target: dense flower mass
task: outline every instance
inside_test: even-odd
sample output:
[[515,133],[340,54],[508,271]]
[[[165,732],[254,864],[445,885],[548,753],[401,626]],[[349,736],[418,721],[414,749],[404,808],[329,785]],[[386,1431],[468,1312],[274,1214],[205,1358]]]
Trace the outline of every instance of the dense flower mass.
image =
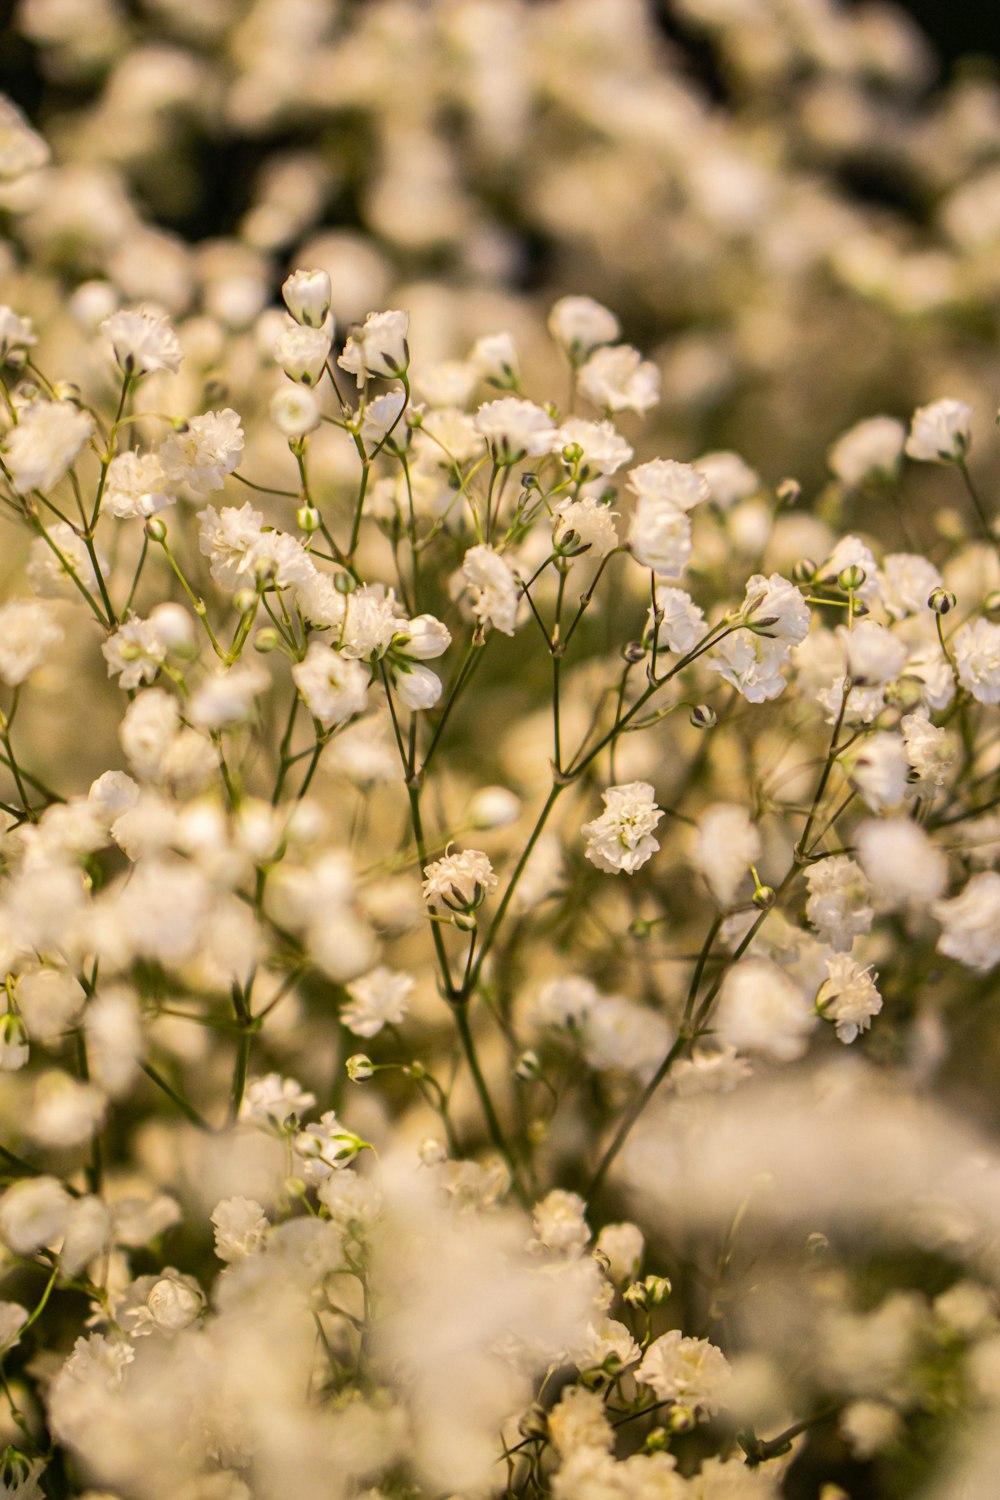
[[[992,1126],[1000,954],[1000,587],[996,322],[1000,92],[981,69],[934,89],[925,42],[896,10],[789,0],[548,0],[97,4],[22,0],[12,21],[40,125],[1,99],[0,511],[6,528],[0,634],[0,1488],[12,1500],[754,1500],[994,1495],[1000,1402],[999,1151]],[[239,192],[205,192],[210,163],[239,174]]]

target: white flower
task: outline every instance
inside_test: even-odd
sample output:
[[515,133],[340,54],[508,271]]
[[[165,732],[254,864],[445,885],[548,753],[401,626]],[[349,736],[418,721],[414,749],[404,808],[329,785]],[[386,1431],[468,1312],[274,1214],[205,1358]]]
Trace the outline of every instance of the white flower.
[[945,398],[917,409],[913,415],[910,433],[905,446],[906,453],[916,461],[953,462],[963,459],[971,444],[971,429],[972,407],[961,401],[950,398]]
[[341,1007],[340,1018],[343,1025],[355,1035],[367,1038],[377,1035],[386,1024],[398,1025],[403,1021],[407,1012],[409,998],[414,988],[414,981],[411,976],[379,966],[346,986],[351,1001]]
[[330,275],[322,270],[310,270],[298,269],[288,276],[282,286],[282,296],[287,308],[296,323],[320,329],[327,320],[332,292]]
[[886,555],[881,569],[880,590],[887,612],[896,619],[915,614],[926,614],[931,593],[943,583],[937,568],[927,559],[919,554],[898,553]]
[[687,513],[697,505],[706,502],[711,496],[710,486],[704,475],[695,466],[671,460],[655,459],[630,470],[626,486],[640,501],[647,500],[670,506],[679,511]]
[[558,1402],[548,1415],[548,1436],[557,1453],[563,1458],[570,1459],[575,1455],[594,1450],[608,1452],[614,1447],[615,1435],[606,1414],[604,1395],[577,1385],[568,1385],[563,1390]]
[[570,296],[561,297],[551,308],[547,326],[552,336],[574,362],[578,362],[599,345],[612,343],[620,334],[620,325],[616,315],[588,296]]
[[269,410],[271,419],[282,434],[290,439],[298,439],[320,427],[321,417],[319,403],[311,391],[304,387],[295,388],[284,386],[272,396]]
[[751,865],[760,857],[762,845],[759,831],[744,808],[738,804],[720,803],[708,807],[699,818],[693,857],[694,865],[705,878],[715,898],[723,908],[731,907]]
[[55,1069],[41,1074],[36,1082],[26,1128],[32,1139],[38,1143],[58,1150],[80,1145],[89,1140],[102,1121],[107,1102],[105,1095],[91,1084],[79,1081],[61,1070]]
[[68,401],[37,400],[23,407],[17,424],[7,434],[4,447],[4,460],[15,489],[22,495],[35,488],[48,493],[62,478],[94,431],[92,416]]
[[28,124],[13,102],[5,96],[0,96],[0,181],[11,182],[46,165],[50,156],[48,145]]
[[877,812],[898,806],[903,800],[906,792],[909,767],[902,735],[880,731],[868,737],[854,756],[850,769],[851,780],[871,810]]
[[107,663],[108,676],[119,676],[119,686],[126,690],[136,688],[143,682],[152,682],[167,654],[167,646],[153,621],[132,617],[121,624],[116,631],[103,642],[101,649]]
[[[82,538],[65,522],[57,522],[47,528],[48,540],[38,536],[32,541],[27,571],[29,580],[36,593],[45,598],[60,598],[79,604],[83,597],[73,579],[77,579],[92,595],[96,593],[98,585],[93,563]],[[107,560],[101,551],[97,549],[98,562],[103,574],[107,571]]]
[[154,688],[139,695],[128,705],[119,728],[119,738],[129,762],[139,776],[149,779],[157,779],[161,774],[165,757],[180,729],[180,711],[178,701],[163,689]]
[[874,904],[885,911],[912,905],[916,907],[925,906],[943,893],[947,882],[948,869],[946,856],[923,829],[909,818],[902,816],[867,820],[861,823],[855,831],[858,858],[874,894]]
[[[706,633],[704,613],[684,590],[657,582],[655,593],[655,602],[657,610],[662,612],[658,643],[661,649],[665,645],[672,653],[685,654],[693,649]],[[652,606],[646,632],[651,640],[653,629]]]
[[0,305],[0,364],[15,360],[37,342],[30,319],[20,317],[8,305]]
[[191,724],[213,731],[252,719],[254,711],[254,699],[270,686],[270,679],[266,670],[257,663],[243,662],[228,669],[215,672],[199,684],[188,703],[186,716]]
[[963,625],[955,632],[950,644],[961,684],[979,703],[992,704],[1000,703],[1000,626],[981,618]]
[[359,1136],[344,1126],[333,1111],[326,1111],[317,1122],[311,1124],[295,1136],[294,1147],[296,1154],[304,1163],[303,1174],[309,1183],[320,1183],[332,1174],[348,1167],[364,1144]]
[[491,625],[505,635],[514,635],[520,595],[519,583],[508,563],[491,547],[480,543],[465,552],[461,575],[470,592],[473,613],[481,625]]
[[296,1080],[282,1077],[276,1073],[271,1073],[263,1077],[248,1082],[240,1109],[240,1118],[260,1127],[283,1126],[290,1120],[296,1120],[317,1102],[314,1095],[302,1089]]
[[308,387],[316,385],[323,375],[330,352],[332,337],[332,325],[314,327],[291,322],[282,329],[275,342],[273,351],[275,359],[289,379]]
[[403,453],[409,438],[409,428],[401,417],[406,404],[406,393],[400,389],[394,389],[372,400],[365,405],[361,428],[361,436],[367,449],[372,452],[384,443],[389,450],[395,453]]
[[19,1304],[7,1301],[0,1301],[0,1352],[5,1352],[15,1346],[19,1339],[20,1330],[28,1320],[29,1314],[26,1308]]
[[29,1058],[30,1050],[27,1032],[23,1020],[16,1014],[9,1012],[0,1019],[0,1072],[9,1072],[18,1071],[25,1066]]
[[936,902],[932,912],[942,925],[942,932],[938,940],[938,951],[953,958],[974,972],[986,973],[1000,961],[1000,874],[991,870],[975,874],[955,898]]
[[195,1278],[168,1267],[160,1277],[140,1278],[140,1286],[152,1281],[143,1303],[126,1310],[123,1316],[132,1323],[132,1337],[149,1335],[155,1332],[172,1335],[188,1327],[198,1319],[205,1307],[205,1298]]
[[906,645],[885,627],[870,619],[862,619],[851,628],[841,625],[837,632],[846,653],[847,673],[854,685],[865,686],[882,685],[897,678],[905,666],[907,655]]
[[717,671],[750,702],[758,703],[774,699],[784,691],[786,682],[781,669],[789,663],[790,655],[786,643],[741,629],[720,639],[713,647],[707,659],[709,669]]
[[578,477],[584,479],[596,475],[612,475],[633,458],[633,449],[609,421],[593,422],[577,418],[568,418],[553,435],[552,451],[559,453],[569,447],[579,448],[582,452]]
[[511,396],[487,403],[479,407],[473,419],[474,427],[486,443],[495,463],[504,466],[513,465],[528,455],[537,456],[551,451],[556,435],[556,429],[551,417],[540,407],[529,401]]
[[569,1255],[579,1255],[590,1240],[590,1230],[585,1222],[585,1202],[577,1193],[556,1189],[551,1191],[533,1208],[533,1223],[538,1245],[546,1249]]
[[864,968],[845,954],[826,959],[827,978],[821,985],[816,996],[816,1010],[822,1017],[835,1023],[838,1038],[845,1043],[853,1042],[859,1033],[868,1029],[872,1018],[882,1010],[882,998],[876,987],[876,977],[870,967]]
[[175,503],[176,497],[167,490],[167,478],[158,454],[126,452],[116,456],[109,465],[101,508],[119,519],[140,517],[147,518]]
[[608,1262],[608,1274],[614,1282],[621,1284],[634,1279],[638,1274],[645,1246],[644,1235],[638,1226],[630,1222],[606,1224],[599,1233],[595,1249]]
[[714,1019],[715,1028],[722,1041],[741,1051],[757,1051],[778,1061],[792,1061],[803,1055],[816,1020],[815,1013],[799,988],[789,976],[770,959],[745,958],[729,970],[722,984]]
[[742,611],[743,618],[754,632],[789,644],[799,644],[808,633],[811,615],[809,608],[797,587],[778,573],[772,573],[768,578],[755,573],[748,581]]
[[16,1255],[29,1255],[59,1239],[64,1233],[74,1202],[61,1183],[48,1175],[18,1181],[5,1192],[0,1202],[0,1238]]
[[713,503],[722,510],[727,510],[741,501],[748,499],[757,493],[761,487],[760,477],[739,454],[728,450],[721,450],[705,454],[696,460],[694,466],[707,480]]
[[438,909],[442,906],[455,910],[467,911],[479,905],[485,897],[497,888],[498,879],[486,854],[475,850],[465,850],[447,854],[425,867],[422,888],[423,897],[429,906]]
[[399,310],[369,313],[362,328],[352,330],[344,351],[338,359],[338,366],[355,375],[358,387],[363,386],[368,376],[397,377],[406,371],[409,361],[409,351],[407,342],[408,314]]
[[649,783],[637,782],[613,786],[601,794],[606,809],[598,818],[584,825],[582,833],[586,841],[585,856],[600,869],[608,873],[634,873],[658,850],[659,844],[652,835],[664,813],[656,806],[654,788]]
[[864,870],[847,855],[835,855],[809,865],[806,871],[806,881],[809,892],[806,908],[806,917],[821,939],[837,952],[849,952],[855,937],[867,933],[871,927],[875,911],[870,903],[871,889]]
[[638,563],[659,575],[677,578],[683,573],[690,559],[692,550],[691,523],[686,514],[667,501],[659,500],[651,496],[641,496],[632,513],[627,538],[629,550]]
[[867,602],[877,596],[879,589],[879,570],[873,553],[861,539],[850,534],[840,539],[829,556],[818,570],[819,580],[837,586],[840,574],[849,568],[860,568],[864,575],[864,581],[853,591],[856,597]]
[[917,795],[928,796],[945,785],[954,767],[957,751],[954,742],[946,729],[933,725],[924,710],[901,717],[900,728],[903,734],[907,759],[915,777],[914,790]]
[[582,395],[596,407],[612,411],[630,410],[641,414],[658,404],[660,390],[660,374],[655,364],[643,360],[639,351],[627,345],[596,349],[581,367],[579,374],[579,389]]
[[53,618],[49,608],[43,604],[32,600],[12,600],[0,607],[0,678],[12,687],[20,684],[44,661],[49,652],[63,640],[63,631]]
[[897,477],[901,464],[907,429],[897,419],[885,416],[876,416],[857,423],[840,436],[829,449],[827,459],[830,470],[846,488],[855,489],[871,480],[891,480]]
[[363,710],[371,676],[359,662],[316,640],[310,643],[305,658],[292,667],[292,677],[310,712],[326,728],[342,722]]
[[475,343],[468,357],[468,363],[480,377],[500,386],[508,386],[516,383],[519,372],[519,363],[516,347],[512,336],[508,331],[482,336]]
[[601,559],[609,555],[618,544],[618,536],[615,524],[616,513],[612,512],[609,506],[592,496],[585,496],[564,502],[557,507],[554,539],[557,544],[563,545],[568,532],[574,532],[578,539],[574,547],[587,548],[592,558]]
[[222,487],[226,475],[234,471],[243,452],[244,438],[238,414],[230,408],[216,412],[208,412],[190,419],[181,430],[170,434],[159,450],[160,459],[169,481],[175,484],[185,484],[199,493],[206,493]]
[[269,1224],[262,1206],[254,1199],[238,1196],[221,1200],[212,1212],[211,1219],[214,1228],[216,1254],[223,1261],[237,1263],[256,1253],[263,1247]]
[[547,982],[528,1005],[528,1016],[532,1025],[539,1028],[547,1026],[579,1028],[585,1016],[592,1010],[599,998],[599,992],[592,981],[582,976],[569,976]]
[[714,1415],[722,1404],[733,1374],[728,1361],[718,1348],[706,1340],[682,1336],[680,1330],[674,1329],[649,1344],[639,1368],[635,1372],[635,1379],[652,1390],[659,1399],[672,1401],[692,1411]]
[[100,330],[111,346],[116,360],[126,375],[141,375],[163,370],[174,372],[178,371],[182,356],[181,347],[176,334],[167,317],[158,314],[151,308],[143,306],[133,309],[121,309],[113,313],[101,323]]

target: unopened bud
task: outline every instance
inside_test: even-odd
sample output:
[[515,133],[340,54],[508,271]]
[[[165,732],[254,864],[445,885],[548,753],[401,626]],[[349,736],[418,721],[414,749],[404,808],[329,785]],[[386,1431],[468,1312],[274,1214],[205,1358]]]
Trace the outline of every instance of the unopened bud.
[[542,1439],[546,1437],[548,1429],[548,1420],[546,1411],[539,1403],[533,1402],[521,1416],[518,1423],[518,1429],[523,1438],[530,1439]]
[[829,1241],[826,1235],[819,1231],[814,1231],[808,1235],[806,1242],[806,1248],[809,1253],[814,1254],[818,1254],[825,1253],[829,1248]]
[[269,654],[280,647],[280,639],[276,630],[272,627],[264,627],[256,633],[253,643],[254,649],[263,654]]
[[81,402],[82,394],[79,386],[73,382],[61,381],[55,384],[53,392],[56,399],[76,404]]
[[536,1052],[530,1049],[521,1053],[515,1063],[513,1071],[515,1078],[522,1082],[528,1082],[536,1080],[540,1076],[541,1068],[540,1061]]
[[7,1013],[0,1020],[0,1071],[16,1071],[25,1065],[29,1055],[29,1042],[25,1026],[20,1016],[13,1013]]
[[759,885],[755,888],[752,898],[752,903],[757,910],[765,911],[770,909],[775,903],[776,895],[774,889],[768,885]]
[[865,570],[859,564],[851,564],[843,569],[838,577],[838,584],[844,591],[853,592],[862,587],[867,577]]
[[665,1428],[658,1425],[647,1434],[644,1444],[644,1451],[648,1453],[657,1453],[666,1451],[669,1445],[669,1436]]
[[643,660],[647,654],[645,646],[639,641],[631,641],[622,648],[622,655],[625,661],[633,665],[637,664]]
[[421,1165],[428,1167],[438,1165],[447,1160],[447,1151],[444,1145],[438,1138],[428,1137],[423,1140],[418,1148],[418,1155]]
[[641,1309],[660,1304],[670,1296],[672,1289],[670,1281],[664,1277],[650,1275],[641,1280],[630,1283],[623,1291],[624,1299],[633,1307]]
[[994,590],[989,593],[984,600],[983,605],[984,613],[991,616],[1000,616],[1000,590]]
[[930,609],[938,615],[944,615],[950,612],[957,604],[956,594],[941,587],[937,587],[930,594],[927,602]]
[[629,932],[632,937],[639,939],[644,939],[648,937],[651,930],[651,924],[647,919],[640,917],[636,917],[629,924]]
[[455,925],[460,930],[471,934],[477,931],[478,927],[478,923],[476,918],[472,913],[463,910],[455,913],[453,920]]
[[776,497],[780,505],[789,507],[797,503],[802,493],[802,487],[799,481],[790,477],[786,477],[779,482],[776,488]]
[[669,1430],[674,1433],[682,1433],[690,1431],[695,1426],[695,1416],[691,1408],[678,1405],[671,1410],[668,1419]]
[[240,616],[245,616],[253,613],[257,607],[259,596],[257,591],[249,589],[240,589],[233,596],[234,607]]
[[714,727],[717,722],[717,712],[708,704],[698,704],[693,707],[690,714],[690,722],[696,729],[708,729]]
[[345,1066],[349,1079],[355,1083],[362,1083],[370,1079],[373,1075],[375,1070],[370,1058],[364,1054],[354,1054],[346,1060]]
[[569,443],[562,450],[562,457],[565,463],[571,467],[580,463],[584,456],[582,446],[578,443]]
[[343,571],[334,575],[333,583],[336,591],[342,595],[349,595],[356,591],[357,585],[356,581],[350,573]]
[[296,521],[299,528],[310,535],[318,531],[321,525],[321,518],[320,513],[314,506],[306,504],[298,508],[296,514]]
[[817,570],[817,564],[810,558],[801,558],[794,563],[792,569],[792,580],[797,584],[810,583],[814,580]]
[[161,543],[166,539],[167,529],[165,521],[160,516],[152,516],[146,520],[144,529],[148,539],[156,543]]

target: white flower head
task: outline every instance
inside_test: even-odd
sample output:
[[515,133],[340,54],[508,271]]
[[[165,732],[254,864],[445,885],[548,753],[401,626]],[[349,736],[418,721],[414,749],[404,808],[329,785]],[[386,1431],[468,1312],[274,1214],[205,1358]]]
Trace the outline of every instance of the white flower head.
[[408,331],[408,316],[406,312],[394,310],[370,313],[361,328],[352,330],[343,353],[339,357],[338,366],[355,375],[359,389],[368,377],[378,376],[393,378],[404,374],[409,364]]
[[732,1377],[731,1367],[720,1349],[706,1340],[684,1336],[675,1328],[650,1344],[640,1365],[635,1372],[635,1379],[652,1390],[659,1399],[673,1401],[692,1411],[714,1415],[722,1404]]
[[472,910],[497,888],[498,880],[487,854],[474,850],[450,852],[425,867],[422,888],[423,899],[434,909],[447,908],[453,911],[467,912]]
[[409,998],[414,988],[414,980],[410,975],[379,966],[346,986],[350,1001],[341,1007],[340,1016],[343,1025],[355,1035],[367,1038],[377,1035],[386,1024],[399,1025],[406,1016]]
[[869,1028],[873,1017],[882,1010],[882,998],[876,987],[876,978],[870,967],[862,967],[845,954],[840,954],[826,960],[827,978],[821,985],[816,996],[816,1010],[822,1018],[834,1022],[838,1038],[845,1043],[853,1042],[859,1034]]
[[569,295],[561,298],[552,306],[548,319],[548,328],[553,338],[576,364],[600,345],[613,343],[619,336],[621,331],[618,318],[608,309],[588,296]]
[[350,718],[364,709],[371,675],[358,660],[346,656],[320,641],[315,640],[310,643],[305,658],[292,667],[292,677],[311,714],[327,729]]
[[885,416],[876,416],[857,423],[841,435],[828,450],[827,461],[831,472],[847,489],[855,489],[873,480],[889,481],[897,477],[900,469],[907,430],[898,419]]
[[514,635],[520,596],[520,585],[510,565],[492,548],[484,544],[479,544],[466,551],[460,576],[469,591],[473,613],[481,625],[491,625],[505,635]]
[[799,987],[776,963],[764,958],[744,958],[729,970],[723,981],[715,1014],[715,1026],[720,1039],[740,1051],[758,1052],[777,1061],[792,1061],[803,1055],[816,1021],[815,1013]]
[[146,305],[135,308],[123,308],[114,312],[101,323],[101,331],[111,348],[117,363],[125,374],[139,376],[163,370],[173,372],[178,371],[182,357],[181,346],[169,319]]
[[333,330],[331,325],[312,326],[289,321],[276,338],[273,351],[275,359],[289,379],[308,388],[316,385],[324,374],[331,347]]
[[53,618],[49,606],[34,600],[12,600],[0,607],[0,679],[12,686],[20,684],[42,664],[53,648],[63,640],[63,631]]
[[36,488],[47,493],[63,478],[94,430],[93,418],[69,401],[36,400],[22,408],[17,425],[8,432],[4,444],[4,461],[16,490],[23,495]]
[[527,456],[538,456],[551,451],[557,433],[553,420],[544,409],[527,400],[509,396],[485,404],[479,407],[473,419],[474,427],[486,443],[495,463],[504,466],[516,464]]
[[226,474],[233,473],[239,462],[244,448],[244,436],[238,414],[230,408],[216,412],[207,412],[186,422],[181,430],[171,433],[161,446],[159,456],[168,480],[174,484],[185,484],[200,494],[222,488]]
[[177,497],[169,492],[166,475],[159,457],[155,452],[146,453],[127,452],[115,455],[108,468],[101,509],[120,519],[147,518],[175,503]]
[[971,420],[974,410],[967,403],[951,398],[944,398],[916,410],[913,416],[910,433],[905,445],[906,453],[915,460],[929,462],[958,462],[964,458],[971,444]]
[[330,275],[322,270],[310,270],[298,269],[286,278],[282,286],[282,297],[289,312],[297,324],[319,329],[326,323],[329,312],[332,292]]
[[596,349],[579,370],[579,387],[581,394],[596,407],[610,411],[631,411],[641,414],[658,404],[660,393],[660,375],[656,365],[643,359],[639,351],[626,344]]
[[656,806],[654,789],[650,784],[638,781],[609,787],[602,795],[606,810],[596,819],[584,825],[582,832],[586,842],[585,856],[602,871],[615,874],[625,871],[630,874],[642,867],[660,846],[652,835],[664,813]]

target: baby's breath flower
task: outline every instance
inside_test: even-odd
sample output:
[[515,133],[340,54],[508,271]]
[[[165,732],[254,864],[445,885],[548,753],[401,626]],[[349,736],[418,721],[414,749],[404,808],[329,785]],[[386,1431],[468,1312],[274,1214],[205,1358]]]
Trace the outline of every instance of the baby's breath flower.
[[114,312],[101,323],[101,331],[111,348],[118,364],[125,374],[139,376],[162,370],[176,372],[180,366],[182,354],[180,343],[168,319],[147,305],[131,309],[125,308]]
[[609,787],[602,795],[606,810],[598,818],[584,825],[582,833],[586,842],[585,856],[601,870],[610,873],[633,873],[644,865],[660,847],[653,834],[664,813],[656,806],[654,789],[649,783],[636,782]]
[[422,889],[424,900],[434,909],[446,908],[458,912],[470,912],[497,888],[498,879],[486,854],[474,849],[449,853],[425,867]]
[[971,420],[974,410],[967,403],[951,398],[944,398],[929,405],[917,409],[913,417],[910,433],[905,446],[908,456],[918,461],[935,462],[956,462],[964,458],[971,444]]

